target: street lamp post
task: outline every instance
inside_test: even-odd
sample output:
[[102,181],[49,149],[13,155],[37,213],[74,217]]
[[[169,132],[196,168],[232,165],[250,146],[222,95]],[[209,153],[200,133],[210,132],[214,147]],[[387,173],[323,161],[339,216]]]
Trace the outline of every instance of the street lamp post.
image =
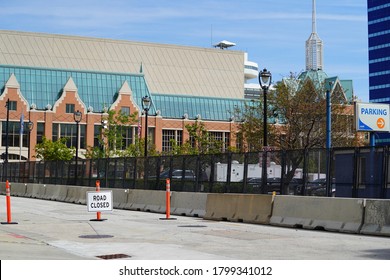
[[7,176],[8,170],[8,152],[9,144],[8,140],[9,136],[9,102],[10,104],[9,98],[6,102],[7,113],[6,118],[6,133],[5,144],[6,148],[5,153],[2,154],[1,157],[2,158],[4,163],[3,166],[3,177],[6,178]]
[[145,113],[145,133],[144,142],[145,140],[144,147],[144,154],[145,158],[144,165],[144,189],[147,189],[147,184],[148,174],[147,169],[148,171],[148,164],[147,160],[148,150],[148,112],[150,108],[151,104],[151,101],[149,96],[145,96],[143,97],[142,98],[142,106]]
[[259,83],[263,91],[263,146],[262,169],[262,192],[264,193],[266,192],[267,176],[267,153],[268,149],[267,134],[267,96],[268,90],[271,84],[272,78],[272,76],[270,72],[265,68],[259,73],[258,80],[259,78]]
[[332,147],[331,138],[331,126],[332,122],[331,117],[331,95],[330,90],[333,82],[329,82],[329,87],[326,91],[326,196],[330,196],[331,186],[331,164],[330,166],[331,158],[331,145]]
[[74,120],[76,123],[76,148],[75,165],[75,183],[77,186],[78,176],[78,162],[79,144],[79,124],[82,119],[82,111],[81,113],[78,109],[75,113],[74,111]]
[[144,110],[145,114],[145,149],[144,153],[145,157],[147,157],[148,151],[148,112],[150,108],[151,102],[150,97],[148,96],[144,96],[142,99],[142,106]]
[[27,122],[28,138],[28,156],[27,161],[30,161],[30,147],[31,133],[32,129],[33,131],[34,124],[30,119],[28,123]]

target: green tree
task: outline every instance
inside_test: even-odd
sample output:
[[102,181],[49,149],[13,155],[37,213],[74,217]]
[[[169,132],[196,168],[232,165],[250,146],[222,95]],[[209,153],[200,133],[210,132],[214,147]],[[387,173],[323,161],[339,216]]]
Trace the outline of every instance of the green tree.
[[126,114],[121,111],[117,112],[113,110],[109,110],[106,115],[102,118],[102,122],[105,122],[105,127],[102,126],[100,135],[98,137],[99,145],[94,147],[89,146],[85,154],[85,158],[103,158],[118,157],[122,157],[128,154],[128,146],[125,141],[126,133],[129,133],[129,129],[132,124],[137,123],[137,113],[130,114]]
[[[269,138],[273,146],[286,150],[299,149],[325,148],[326,138],[326,93],[324,85],[317,85],[307,78],[300,86],[298,91],[293,91],[289,86],[284,83],[280,83],[276,86],[276,90],[269,97],[270,103],[272,107],[270,114],[274,114],[278,117],[279,121],[278,125],[271,126]],[[353,115],[350,110],[352,105],[346,104],[341,94],[341,90],[336,89],[332,93],[331,97],[332,131],[332,147],[340,147],[351,146],[353,143],[352,123]]]
[[[281,124],[272,126],[270,137],[270,142],[274,146],[284,150],[306,150],[316,148],[325,148],[327,134],[326,133],[326,96],[325,85],[316,85],[309,79],[301,83],[298,91],[294,91],[284,83],[278,83],[276,90],[269,98],[274,110],[280,118]],[[351,130],[347,121],[353,116],[345,115],[347,105],[343,104],[342,96],[339,95],[340,92],[334,91],[331,96],[332,132],[332,145],[333,147],[350,145]],[[290,153],[286,171],[286,181],[289,182],[294,176],[296,169],[301,166],[306,154],[302,152]]]
[[[126,157],[143,157],[145,154],[145,139],[143,138],[140,139],[137,135],[135,141],[135,143],[130,144],[126,149],[122,151],[121,156]],[[155,156],[159,154],[156,150],[155,146],[152,142],[150,138],[148,138],[148,156]]]
[[248,152],[258,151],[262,150],[263,146],[262,142],[263,136],[263,119],[262,115],[263,109],[263,105],[262,101],[251,100],[245,103],[244,110],[242,113],[238,108],[234,113],[235,115],[235,119],[239,120],[239,130],[236,136],[237,140],[240,144],[240,151],[243,152],[249,151]]
[[35,146],[36,158],[48,161],[56,161],[54,160],[68,161],[72,159],[75,155],[75,148],[73,147],[69,148],[66,146],[67,138],[61,138],[56,141],[49,140],[44,137],[43,136],[43,141]]
[[189,139],[181,145],[175,141],[171,139],[171,144],[172,150],[168,152],[168,154],[175,155],[186,155],[209,154],[215,154],[224,152],[224,145],[223,141],[215,139],[205,127],[204,123],[196,120],[193,124],[188,124],[184,127],[187,129],[189,135]]
[[[298,90],[290,84],[281,82],[276,85],[274,90],[270,90],[267,97],[269,107],[267,108],[268,120],[274,120],[274,124],[268,124],[268,144],[276,149],[287,150],[303,150],[317,148],[325,148],[326,138],[326,94],[324,85],[317,85],[308,79],[298,85]],[[244,112],[237,112],[238,118],[242,120],[239,131],[238,138],[242,138],[245,150],[254,151],[261,151],[263,147],[261,141],[263,137],[263,104],[260,99],[258,102],[252,102],[246,106]],[[351,105],[346,104],[341,93],[341,90],[336,88],[331,97],[332,123],[332,146],[336,147],[353,145],[352,121],[353,116],[349,110]],[[303,151],[302,152],[291,153],[287,165],[286,181],[289,182],[293,177],[297,168],[303,163],[304,155]]]

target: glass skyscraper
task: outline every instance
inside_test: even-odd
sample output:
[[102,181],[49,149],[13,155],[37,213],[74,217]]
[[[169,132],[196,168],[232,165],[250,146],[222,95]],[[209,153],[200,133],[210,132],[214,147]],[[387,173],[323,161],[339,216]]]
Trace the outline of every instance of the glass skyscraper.
[[370,97],[370,101],[375,102],[383,102],[390,103],[390,0],[368,0],[368,33],[369,41],[369,67]]
[[[370,102],[386,103],[390,103],[390,0],[367,0],[368,14],[368,25],[369,59],[369,90]],[[390,144],[390,133],[378,133],[376,143],[380,145],[386,144]]]

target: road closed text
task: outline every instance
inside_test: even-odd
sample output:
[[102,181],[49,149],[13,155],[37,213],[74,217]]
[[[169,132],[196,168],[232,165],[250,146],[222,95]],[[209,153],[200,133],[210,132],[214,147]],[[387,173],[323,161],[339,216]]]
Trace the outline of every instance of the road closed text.
[[87,199],[88,211],[91,212],[112,211],[112,192],[110,191],[106,191],[102,192],[87,192]]
[[108,208],[110,207],[110,203],[106,201],[95,201],[95,200],[92,202],[90,202],[90,208],[97,208],[99,209],[104,208]]

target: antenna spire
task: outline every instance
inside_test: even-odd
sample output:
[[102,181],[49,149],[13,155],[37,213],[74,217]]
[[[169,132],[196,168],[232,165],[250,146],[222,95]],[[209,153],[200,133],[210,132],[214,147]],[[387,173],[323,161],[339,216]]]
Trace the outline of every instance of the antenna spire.
[[312,6],[313,4],[312,11],[312,33],[316,33],[316,1],[314,0],[312,0]]
[[321,39],[319,37],[316,30],[316,1],[312,0],[313,7],[312,8],[312,32],[309,38],[306,42],[306,70],[315,70],[313,71],[322,70],[323,68],[323,43]]

